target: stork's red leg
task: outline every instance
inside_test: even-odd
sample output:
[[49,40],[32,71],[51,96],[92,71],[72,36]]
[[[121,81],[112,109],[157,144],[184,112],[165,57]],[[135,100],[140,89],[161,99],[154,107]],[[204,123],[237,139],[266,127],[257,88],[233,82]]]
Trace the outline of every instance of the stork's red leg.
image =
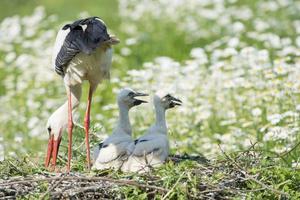
[[69,140],[68,147],[68,156],[67,171],[70,172],[70,166],[72,154],[72,131],[73,127],[72,112],[72,104],[71,99],[72,99],[71,95],[71,91],[69,91],[68,100],[68,136]]
[[90,171],[91,164],[90,157],[90,153],[89,138],[89,134],[90,118],[90,111],[92,99],[92,95],[93,91],[92,87],[90,85],[89,92],[87,105],[87,109],[86,110],[84,122],[85,130],[86,147],[87,155],[88,168]]
[[54,136],[52,135],[50,135],[49,138],[47,152],[45,163],[45,167],[48,167],[50,162],[51,156],[53,149],[53,140]]

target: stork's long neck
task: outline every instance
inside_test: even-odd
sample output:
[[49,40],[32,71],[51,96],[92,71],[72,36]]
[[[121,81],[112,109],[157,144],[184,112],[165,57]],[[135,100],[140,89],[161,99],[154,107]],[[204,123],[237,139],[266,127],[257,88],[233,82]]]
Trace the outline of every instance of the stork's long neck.
[[131,131],[132,133],[129,117],[129,108],[128,106],[123,104],[124,103],[118,103],[119,109],[119,116],[118,125],[117,123],[118,128],[122,130],[121,132],[123,132],[123,131],[129,135],[131,135]]
[[167,126],[165,116],[165,112],[166,110],[160,105],[155,105],[156,119],[155,125],[160,128],[164,131],[167,132]]

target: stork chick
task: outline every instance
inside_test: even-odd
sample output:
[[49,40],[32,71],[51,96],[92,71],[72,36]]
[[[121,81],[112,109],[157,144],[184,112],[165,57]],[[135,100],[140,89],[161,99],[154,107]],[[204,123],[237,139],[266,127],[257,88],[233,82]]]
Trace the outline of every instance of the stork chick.
[[141,104],[142,103],[146,103],[146,101],[141,100],[134,98],[140,96],[147,96],[147,94],[137,92],[129,88],[125,88],[120,91],[117,98],[117,101],[119,109],[119,119],[115,128],[112,134],[101,143],[94,149],[94,159],[95,161],[92,169],[97,170],[110,168],[119,169],[123,162],[122,158],[126,154],[128,145],[133,142],[131,135],[132,131],[130,122],[129,117],[129,110],[133,107]]
[[122,171],[129,172],[146,172],[152,167],[158,166],[165,162],[169,154],[169,143],[167,133],[168,131],[165,116],[165,112],[169,109],[181,104],[182,102],[178,99],[168,94],[162,97],[156,94],[153,98],[156,116],[156,121],[148,130],[146,134],[135,140],[132,144],[128,146],[127,150],[127,154],[129,157],[127,161],[125,161],[121,169]]
[[67,171],[70,171],[72,147],[72,137],[73,121],[72,112],[78,107],[81,96],[82,88],[82,83],[85,79],[90,83],[87,106],[84,122],[88,168],[90,169],[89,124],[90,126],[90,112],[92,96],[98,84],[104,79],[109,77],[112,58],[112,45],[119,43],[119,41],[116,37],[108,35],[105,23],[99,17],[91,17],[84,19],[78,20],[70,24],[67,24],[58,32],[53,51],[53,65],[57,73],[62,76],[67,91],[68,101],[66,102],[51,115],[48,121],[47,126],[49,134],[49,138],[47,154],[45,162],[45,166],[48,167],[52,157],[52,165],[55,168],[59,146],[64,129],[68,128],[68,156]]

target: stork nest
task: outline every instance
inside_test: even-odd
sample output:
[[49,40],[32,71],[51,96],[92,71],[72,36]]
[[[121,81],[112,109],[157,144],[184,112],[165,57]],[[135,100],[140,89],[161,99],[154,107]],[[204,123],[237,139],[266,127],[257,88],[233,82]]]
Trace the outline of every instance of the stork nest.
[[[271,187],[262,182],[254,175],[248,173],[246,168],[259,164],[258,155],[248,151],[233,158],[225,154],[225,159],[217,161],[209,161],[200,156],[191,156],[187,155],[177,156],[172,156],[170,159],[175,166],[187,160],[198,163],[191,168],[187,165],[186,169],[181,169],[181,175],[175,176],[175,181],[170,185],[165,184],[162,176],[157,173],[149,173],[140,175],[134,174],[123,174],[119,177],[113,176],[120,173],[116,172],[108,173],[111,171],[100,171],[100,173],[90,173],[86,174],[77,172],[75,173],[49,173],[45,171],[41,171],[38,173],[22,176],[6,177],[0,179],[0,199],[14,199],[18,198],[33,199],[31,198],[48,199],[123,199],[135,192],[144,193],[148,199],[154,199],[156,195],[160,195],[166,198],[171,196],[176,199],[178,194],[169,195],[177,191],[176,187],[180,185],[181,190],[185,186],[183,194],[188,199],[228,199],[238,195],[243,196],[250,191],[247,187],[247,181],[255,182],[263,190],[269,190],[282,196],[286,194]],[[195,177],[197,181],[194,187],[190,187],[189,176]],[[188,176],[181,176],[188,172]],[[218,177],[219,173],[223,175]],[[247,161],[244,161],[246,157]]]
[[[133,177],[130,175],[126,178],[118,179],[110,177],[109,173],[105,172],[100,175],[98,174],[90,175],[92,174],[76,173],[55,173],[41,172],[36,174],[23,176],[5,177],[4,179],[0,179],[0,199],[33,198],[31,197],[57,199],[108,199],[124,199],[125,195],[120,192],[120,187],[135,187],[147,193],[148,198],[154,198],[155,194],[158,193],[165,196],[170,190],[153,183],[158,179],[154,176],[149,176],[149,174],[137,175],[142,177],[146,180],[138,181],[129,180]],[[171,157],[170,160],[176,164],[186,160],[194,161],[198,163],[207,163],[207,160],[201,156],[190,156],[186,154],[181,156],[177,155]],[[13,168],[17,169],[18,167],[11,163]],[[204,188],[202,184],[201,188]]]

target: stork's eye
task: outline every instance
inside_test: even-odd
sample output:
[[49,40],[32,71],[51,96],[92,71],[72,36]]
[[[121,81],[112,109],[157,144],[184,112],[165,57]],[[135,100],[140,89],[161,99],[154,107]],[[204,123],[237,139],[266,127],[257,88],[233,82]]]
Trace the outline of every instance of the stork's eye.
[[50,132],[51,134],[51,127],[49,127],[47,129],[49,134]]
[[134,92],[130,92],[129,91],[128,96],[133,96],[134,94]]

